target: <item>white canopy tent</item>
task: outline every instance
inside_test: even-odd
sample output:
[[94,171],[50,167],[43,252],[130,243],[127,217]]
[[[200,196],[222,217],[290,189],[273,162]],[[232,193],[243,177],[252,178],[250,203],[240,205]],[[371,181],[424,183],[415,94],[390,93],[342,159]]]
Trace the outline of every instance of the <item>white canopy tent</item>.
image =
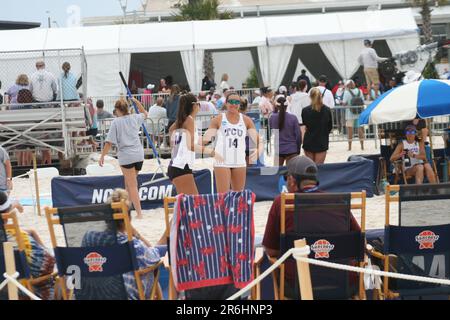
[[[260,70],[265,84],[276,87],[281,83],[295,44],[319,43],[325,54],[342,78],[349,78],[358,66],[356,61],[362,46],[362,39],[395,39],[389,43],[394,53],[401,46],[403,50],[414,49],[418,41],[418,29],[411,9],[370,11],[267,17],[211,21],[176,22],[88,27],[40,29],[9,31],[0,31],[0,74],[1,68],[2,53],[15,51],[83,48],[87,57],[88,71],[88,95],[115,95],[124,91],[117,72],[129,73],[131,53],[180,52],[190,88],[194,91],[198,91],[203,74],[202,63],[205,50],[231,49],[257,47]],[[60,74],[60,70],[51,70]],[[28,70],[30,74],[35,70]]]

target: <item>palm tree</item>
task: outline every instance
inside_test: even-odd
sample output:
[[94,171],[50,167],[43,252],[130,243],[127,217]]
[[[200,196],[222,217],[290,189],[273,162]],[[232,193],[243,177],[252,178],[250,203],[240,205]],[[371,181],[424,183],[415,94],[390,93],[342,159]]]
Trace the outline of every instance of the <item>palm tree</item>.
[[[209,20],[213,20],[232,19],[234,14],[230,11],[219,11],[220,0],[189,0],[187,3],[181,4],[179,8],[179,12],[173,15],[173,21]],[[204,73],[210,78],[208,79],[214,79],[214,66],[213,59],[211,51],[206,50],[204,55],[203,66]]]
[[450,2],[447,0],[409,0],[413,6],[421,8],[420,13],[422,17],[422,29],[424,36],[425,40],[425,44],[433,42],[433,38],[431,24],[431,13],[432,11],[431,6],[436,5],[444,5]]

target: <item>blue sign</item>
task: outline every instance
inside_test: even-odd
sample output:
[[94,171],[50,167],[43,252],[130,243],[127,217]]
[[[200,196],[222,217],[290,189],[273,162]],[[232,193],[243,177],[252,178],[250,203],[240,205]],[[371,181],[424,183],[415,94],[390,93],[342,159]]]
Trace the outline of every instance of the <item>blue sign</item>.
[[[123,176],[112,176],[94,177],[80,176],[78,177],[57,177],[52,179],[52,199],[54,207],[61,207],[87,205],[99,203],[104,203],[116,188],[124,188],[124,180]],[[142,209],[147,210],[162,207],[164,197],[176,196],[176,190],[168,178],[145,186],[141,185],[151,180],[154,174],[140,174],[138,177],[139,193]],[[198,189],[201,194],[211,194],[211,172],[207,169],[194,172],[194,176]],[[156,174],[155,180],[162,178],[162,174]]]

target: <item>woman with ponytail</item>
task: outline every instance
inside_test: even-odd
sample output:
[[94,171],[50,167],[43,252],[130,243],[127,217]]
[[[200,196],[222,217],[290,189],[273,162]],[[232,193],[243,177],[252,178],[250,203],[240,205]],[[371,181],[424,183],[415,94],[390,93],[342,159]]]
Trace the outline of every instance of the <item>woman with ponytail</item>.
[[288,104],[286,99],[282,94],[276,98],[275,107],[276,112],[272,114],[269,120],[271,131],[275,136],[275,145],[278,145],[278,149],[275,150],[275,161],[279,161],[274,165],[283,166],[285,161],[287,162],[292,158],[300,154],[301,140],[301,135],[300,128],[298,124],[298,120],[296,116],[287,112],[287,106]]
[[193,175],[193,170],[195,159],[195,154],[204,152],[214,156],[214,149],[207,147],[203,147],[199,145],[199,136],[195,126],[195,117],[199,110],[199,103],[194,95],[190,94],[185,94],[180,97],[176,119],[169,129],[169,133],[172,150],[172,159],[168,168],[168,175],[173,184],[174,184],[178,194],[185,193],[183,194],[194,195],[199,193]]
[[332,117],[330,108],[323,104],[323,96],[318,88],[312,88],[310,91],[311,105],[302,110],[302,120],[306,128],[304,137],[303,148],[305,150],[305,154],[317,164],[323,164],[325,161],[327,151],[329,147],[329,135],[332,129]]

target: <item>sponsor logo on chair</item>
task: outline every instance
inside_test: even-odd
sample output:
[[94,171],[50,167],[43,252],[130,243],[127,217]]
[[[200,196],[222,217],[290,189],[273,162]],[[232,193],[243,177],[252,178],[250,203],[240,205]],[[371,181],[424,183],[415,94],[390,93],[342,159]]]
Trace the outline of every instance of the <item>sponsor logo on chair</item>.
[[419,248],[420,250],[425,249],[434,249],[434,243],[439,240],[439,235],[436,235],[433,231],[427,230],[420,232],[415,238],[416,242],[420,244]]
[[324,239],[319,239],[321,240],[317,240],[311,247],[311,249],[315,254],[315,259],[329,259],[330,255],[328,254],[333,250],[335,246],[328,241]]
[[91,272],[103,272],[103,264],[106,263],[107,259],[98,253],[96,252],[92,252],[88,254],[87,254],[85,258],[83,260],[86,265],[88,265],[89,269],[88,271]]

